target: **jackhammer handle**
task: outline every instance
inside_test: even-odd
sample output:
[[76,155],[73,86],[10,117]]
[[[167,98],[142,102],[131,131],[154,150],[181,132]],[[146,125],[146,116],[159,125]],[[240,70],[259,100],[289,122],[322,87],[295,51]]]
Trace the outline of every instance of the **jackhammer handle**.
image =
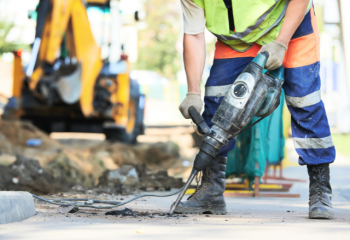
[[202,134],[206,134],[209,133],[210,129],[209,128],[200,114],[196,109],[195,107],[191,106],[188,111],[190,116],[191,116],[192,121],[196,124],[198,128],[198,132]]
[[269,53],[267,52],[262,52],[260,53],[254,58],[252,62],[253,62],[258,65],[263,69],[264,69],[267,61],[269,57]]
[[261,52],[261,54],[265,56],[267,58],[269,58],[269,53],[267,52]]

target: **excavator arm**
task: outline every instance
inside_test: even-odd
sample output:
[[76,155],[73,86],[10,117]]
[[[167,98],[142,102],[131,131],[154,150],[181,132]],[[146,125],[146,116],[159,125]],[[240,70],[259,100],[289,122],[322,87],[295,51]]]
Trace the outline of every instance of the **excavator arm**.
[[[80,105],[83,113],[86,117],[93,116],[94,112],[93,106],[94,86],[103,65],[101,58],[101,51],[93,36],[90,25],[85,6],[81,0],[40,0],[39,9],[41,18],[38,19],[37,28],[37,35],[33,47],[32,58],[27,70],[27,76],[29,79],[29,86],[32,91],[37,91],[37,87],[39,80],[44,76],[44,65],[47,64],[53,65],[57,58],[63,39],[66,38],[66,44],[70,59],[75,58],[81,66]],[[38,52],[35,51],[38,46]]]

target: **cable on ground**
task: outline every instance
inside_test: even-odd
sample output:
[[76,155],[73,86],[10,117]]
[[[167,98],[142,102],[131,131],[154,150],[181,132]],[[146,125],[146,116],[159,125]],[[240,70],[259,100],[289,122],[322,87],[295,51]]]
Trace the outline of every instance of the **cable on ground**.
[[[161,195],[151,194],[143,194],[130,199],[124,202],[110,201],[97,200],[93,199],[81,198],[59,199],[46,199],[33,194],[31,195],[35,198],[48,203],[56,205],[65,206],[71,206],[84,207],[98,209],[109,209],[119,207],[129,203],[137,199],[145,197],[169,197],[177,194],[181,192],[184,188],[183,186],[179,191],[177,191],[174,193]],[[110,206],[97,206],[92,204],[101,204],[112,205]]]

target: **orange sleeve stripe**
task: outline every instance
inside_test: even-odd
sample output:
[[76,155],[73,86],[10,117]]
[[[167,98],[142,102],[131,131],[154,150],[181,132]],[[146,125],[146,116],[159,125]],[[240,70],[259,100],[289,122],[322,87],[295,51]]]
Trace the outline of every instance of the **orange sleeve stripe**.
[[219,40],[216,43],[216,47],[214,59],[227,59],[231,58],[250,57],[256,57],[257,54],[261,47],[260,45],[256,44],[248,50],[245,52],[239,52],[230,48],[230,47],[225,44]]
[[314,14],[313,6],[310,10],[311,12],[311,21],[314,33],[294,39],[289,42],[288,49],[286,52],[284,59],[283,64],[285,68],[295,68],[310,65],[319,61],[320,59],[320,39],[318,29],[316,16]]

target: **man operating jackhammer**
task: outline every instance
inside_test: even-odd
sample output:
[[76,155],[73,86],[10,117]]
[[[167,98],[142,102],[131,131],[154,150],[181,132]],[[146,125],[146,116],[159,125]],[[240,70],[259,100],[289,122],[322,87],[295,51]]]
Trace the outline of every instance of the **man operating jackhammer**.
[[[240,74],[259,52],[268,52],[268,58],[265,68],[269,70],[278,69],[283,63],[284,69],[284,83],[283,87],[287,104],[292,117],[292,132],[295,149],[299,155],[299,165],[307,165],[309,177],[309,218],[319,218],[332,219],[334,215],[331,201],[332,191],[330,183],[330,173],[329,164],[335,160],[335,151],[325,110],[320,94],[320,79],[319,74],[320,62],[320,48],[318,28],[312,1],[306,0],[181,0],[184,20],[184,61],[188,84],[188,92],[186,97],[179,108],[185,118],[190,118],[188,111],[192,105],[201,113],[203,103],[201,99],[200,83],[205,63],[206,54],[204,33],[205,27],[217,37],[214,61],[206,86],[204,101],[205,105],[203,117],[209,128],[213,126],[212,120],[227,91]],[[201,184],[195,193],[176,207],[175,212],[182,213],[200,213],[211,212],[215,214],[226,214],[226,206],[223,194],[225,187],[225,173],[227,156],[228,152],[234,149],[236,139],[232,138],[217,154],[206,169],[202,173]]]

